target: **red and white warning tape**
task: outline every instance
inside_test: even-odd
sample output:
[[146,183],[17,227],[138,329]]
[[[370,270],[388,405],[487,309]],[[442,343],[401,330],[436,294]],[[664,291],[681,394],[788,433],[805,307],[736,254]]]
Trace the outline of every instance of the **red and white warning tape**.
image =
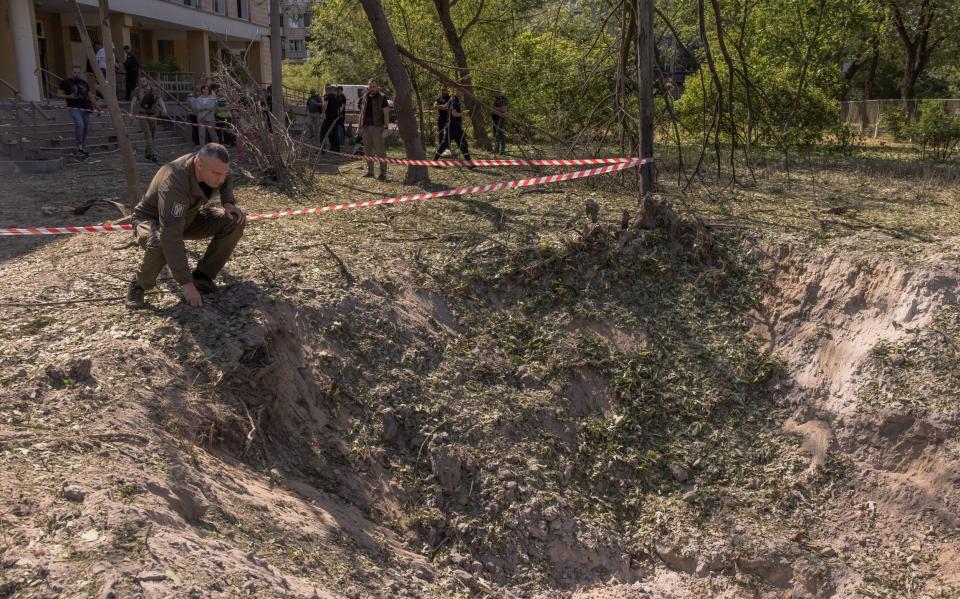
[[[616,164],[630,161],[634,158],[626,157],[596,158],[588,159],[492,159],[470,160],[425,160],[390,158],[351,154],[324,150],[327,153],[345,157],[360,161],[369,161],[381,163],[422,166],[440,167],[487,166],[509,167],[516,166],[586,166]],[[317,148],[308,144],[303,144],[309,147]]]
[[[486,193],[507,189],[535,186],[591,177],[621,171],[654,161],[652,159],[631,158],[609,165],[580,171],[471,186],[432,192],[353,202],[310,208],[250,215],[246,218],[251,221],[274,219],[284,217],[329,212],[338,210],[404,203],[446,197]],[[53,235],[124,231],[131,230],[133,226],[129,224],[105,225],[50,227],[0,228],[0,236],[20,236]]]
[[314,208],[261,214],[248,217],[248,220],[258,220],[317,213],[328,212],[336,210],[367,207],[390,204],[402,203],[446,197],[485,193],[508,189],[540,185],[596,176],[627,169],[652,161],[652,159],[630,159],[626,161],[603,167],[567,173],[503,182],[498,182],[433,192],[399,196],[388,198],[347,203]]
[[121,224],[119,225],[99,225],[51,227],[2,228],[0,228],[0,236],[23,236],[77,234],[86,233],[116,232],[132,230],[133,225],[129,224]]
[[[592,158],[584,159],[490,159],[468,160],[425,160],[378,157],[333,151],[304,141],[298,141],[302,146],[358,161],[367,161],[392,164],[436,167],[441,168],[475,166],[511,167],[520,166],[593,166],[623,163],[634,159],[627,157]],[[177,121],[168,117],[159,117],[120,111],[123,116],[135,119],[173,122],[188,126],[194,126],[213,131],[222,131],[237,135],[238,131],[232,124],[222,125],[208,125],[201,123],[191,123],[187,121]],[[106,111],[89,109],[76,109],[83,112],[102,113]]]

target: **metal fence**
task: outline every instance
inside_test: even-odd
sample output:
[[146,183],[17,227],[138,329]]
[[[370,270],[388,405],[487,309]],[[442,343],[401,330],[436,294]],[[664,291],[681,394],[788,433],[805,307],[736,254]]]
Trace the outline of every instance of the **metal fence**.
[[[885,121],[894,110],[904,115],[904,102],[899,99],[883,99],[881,100],[868,100],[841,102],[841,122],[863,135],[867,135],[876,138],[888,132]],[[907,101],[905,116],[910,124],[915,122],[924,108],[942,105],[948,114],[960,114],[960,99],[913,99]]]
[[191,95],[194,89],[208,83],[209,77],[197,73],[181,72],[169,72],[143,71],[147,76],[177,100],[183,102]]

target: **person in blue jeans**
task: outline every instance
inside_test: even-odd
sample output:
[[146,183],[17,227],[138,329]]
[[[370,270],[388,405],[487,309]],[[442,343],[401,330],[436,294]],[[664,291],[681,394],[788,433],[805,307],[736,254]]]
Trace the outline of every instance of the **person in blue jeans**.
[[58,97],[66,99],[68,111],[75,128],[75,139],[78,154],[87,155],[86,142],[89,131],[89,124],[91,112],[94,108],[93,93],[87,81],[81,77],[81,68],[75,65],[72,69],[72,77],[61,82],[57,93]]

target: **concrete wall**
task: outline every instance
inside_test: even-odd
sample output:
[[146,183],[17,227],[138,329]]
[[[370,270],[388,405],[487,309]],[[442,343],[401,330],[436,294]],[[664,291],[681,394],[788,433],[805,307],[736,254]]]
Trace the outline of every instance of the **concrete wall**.
[[[64,78],[69,75],[69,70],[72,64],[68,65],[67,53],[65,52],[62,20],[60,15],[56,13],[46,13],[37,11],[36,16],[37,20],[42,22],[46,36],[47,62],[47,69],[59,77]],[[59,81],[53,80],[52,85],[58,85]]]
[[[13,43],[13,37],[10,25],[9,0],[0,0],[0,78],[14,86],[18,86],[18,75]],[[14,95],[12,91],[4,85],[0,83],[0,97],[8,98]]]
[[174,54],[176,62],[182,71],[188,71],[190,64],[190,49],[187,39],[181,40],[174,40]]
[[[11,11],[10,0],[0,0],[0,77],[17,89],[22,92],[18,66]],[[35,25],[36,21],[36,12],[32,1],[28,3],[29,19],[31,29],[28,34],[33,41],[34,64],[39,66],[39,52],[36,41]],[[11,89],[0,83],[0,97],[13,97],[14,93]]]

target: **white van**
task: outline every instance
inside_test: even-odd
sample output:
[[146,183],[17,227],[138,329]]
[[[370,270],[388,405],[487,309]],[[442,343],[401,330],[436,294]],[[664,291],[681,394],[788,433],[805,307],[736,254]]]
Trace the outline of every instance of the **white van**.
[[[347,100],[346,105],[346,124],[352,124],[358,122],[360,101],[367,91],[367,85],[347,84],[330,84],[336,87],[342,87]],[[391,109],[390,122],[395,122],[396,118],[393,101],[388,99],[388,104]]]
[[359,109],[359,99],[366,93],[367,87],[366,83],[362,85],[354,84],[331,84],[334,86],[342,87],[347,100],[346,105],[346,112],[357,112]]

